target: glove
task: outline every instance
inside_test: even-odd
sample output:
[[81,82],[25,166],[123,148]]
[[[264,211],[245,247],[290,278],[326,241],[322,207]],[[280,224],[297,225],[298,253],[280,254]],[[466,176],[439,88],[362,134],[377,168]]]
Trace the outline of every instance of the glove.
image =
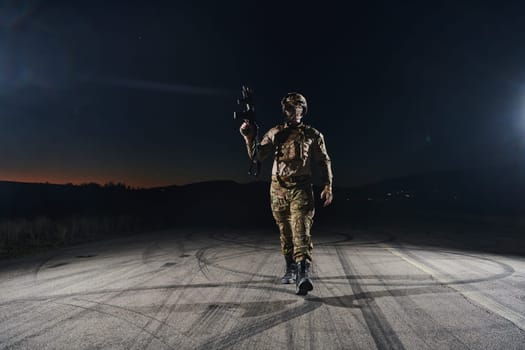
[[248,141],[252,139],[253,139],[255,132],[255,127],[247,120],[245,120],[240,127],[239,132],[240,130],[241,135]]

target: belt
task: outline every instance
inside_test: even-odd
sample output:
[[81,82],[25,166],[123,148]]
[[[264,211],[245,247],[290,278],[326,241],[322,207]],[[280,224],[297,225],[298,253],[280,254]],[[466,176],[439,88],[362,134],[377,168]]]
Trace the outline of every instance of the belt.
[[294,183],[301,183],[310,180],[311,176],[309,175],[289,176],[284,176],[272,175],[272,180],[279,181]]

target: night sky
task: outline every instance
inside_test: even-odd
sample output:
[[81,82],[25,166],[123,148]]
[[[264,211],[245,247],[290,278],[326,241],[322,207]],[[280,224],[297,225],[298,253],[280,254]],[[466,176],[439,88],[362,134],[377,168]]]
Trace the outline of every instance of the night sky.
[[[254,88],[259,123],[264,132],[282,120],[279,99],[289,91],[303,92],[310,106],[304,121],[319,129],[324,135],[334,169],[334,186],[352,186],[400,176],[439,170],[477,168],[525,161],[525,6],[519,2],[365,2],[355,5],[327,1],[278,3],[247,1],[0,1],[0,180],[61,183],[122,182],[132,186],[147,187],[215,180],[253,181],[247,174],[248,158],[233,113],[242,83]],[[272,162],[266,161],[261,179],[267,180]]]

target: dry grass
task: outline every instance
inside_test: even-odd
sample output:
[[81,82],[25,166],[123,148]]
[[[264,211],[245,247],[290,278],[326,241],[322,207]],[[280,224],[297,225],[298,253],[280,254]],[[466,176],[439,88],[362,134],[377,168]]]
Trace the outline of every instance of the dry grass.
[[0,219],[0,256],[12,256],[43,249],[47,247],[67,245],[91,240],[102,237],[136,232],[140,230],[142,226],[138,220],[130,216],[105,217],[91,216],[76,216],[58,219],[53,219],[43,216],[32,218]]

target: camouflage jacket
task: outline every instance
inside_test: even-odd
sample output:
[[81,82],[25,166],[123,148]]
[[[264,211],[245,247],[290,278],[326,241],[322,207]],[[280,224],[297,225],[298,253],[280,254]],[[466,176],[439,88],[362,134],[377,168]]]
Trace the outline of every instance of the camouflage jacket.
[[289,126],[286,124],[278,125],[270,129],[264,136],[257,146],[254,141],[247,144],[248,152],[251,159],[256,154],[257,159],[262,161],[271,154],[275,155],[272,170],[272,175],[284,179],[303,176],[307,177],[311,177],[311,169],[310,165],[312,157],[319,165],[323,185],[328,185],[332,188],[332,176],[331,161],[326,149],[323,135],[313,127],[301,123],[296,126]]

